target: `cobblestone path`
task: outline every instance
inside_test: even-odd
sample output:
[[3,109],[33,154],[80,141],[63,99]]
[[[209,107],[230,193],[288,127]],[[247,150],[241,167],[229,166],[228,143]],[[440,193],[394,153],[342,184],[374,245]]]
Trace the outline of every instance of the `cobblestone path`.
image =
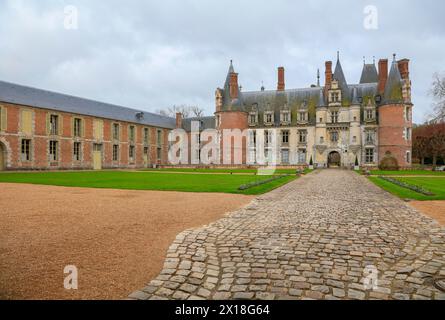
[[[445,299],[445,293],[434,287],[437,280],[445,278],[445,230],[432,220],[422,215],[398,199],[375,186],[365,178],[351,171],[339,170],[323,170],[314,172],[254,200],[250,204],[207,226],[182,232],[169,248],[163,269],[160,274],[145,287],[131,294],[129,299]],[[373,265],[378,277],[372,277]]]

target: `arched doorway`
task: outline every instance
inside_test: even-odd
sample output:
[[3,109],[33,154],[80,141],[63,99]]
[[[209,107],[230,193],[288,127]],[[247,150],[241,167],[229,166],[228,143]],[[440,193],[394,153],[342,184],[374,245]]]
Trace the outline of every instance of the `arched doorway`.
[[0,142],[0,171],[1,171],[5,170],[6,164],[5,165],[6,159],[6,149],[4,145]]
[[341,164],[341,158],[340,153],[336,151],[333,151],[329,153],[328,158],[328,167],[339,167]]

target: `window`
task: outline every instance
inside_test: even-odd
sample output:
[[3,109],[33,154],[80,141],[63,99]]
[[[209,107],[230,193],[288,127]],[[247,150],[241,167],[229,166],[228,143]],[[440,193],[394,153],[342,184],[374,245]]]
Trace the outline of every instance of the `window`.
[[251,146],[255,146],[256,144],[256,131],[249,131],[249,143]]
[[331,142],[337,142],[338,140],[338,132],[336,131],[332,131],[331,134]]
[[79,118],[74,118],[74,123],[73,128],[74,126],[73,131],[74,137],[81,137],[82,133],[82,129],[81,126],[82,120]]
[[113,161],[118,161],[119,157],[119,145],[113,145],[113,153],[112,158],[113,156]]
[[290,122],[290,116],[289,112],[284,112],[283,115],[283,122]]
[[373,163],[374,161],[374,149],[372,148],[366,148],[365,151],[365,162],[368,163]]
[[365,110],[365,119],[368,120],[373,120],[374,118],[374,110],[372,109],[369,109]]
[[410,121],[411,119],[411,111],[410,107],[405,107],[405,119],[406,121]]
[[324,138],[322,135],[320,138],[320,144],[323,144],[324,142]]
[[149,128],[144,128],[144,144],[149,144]]
[[113,123],[113,139],[115,140],[119,140],[120,134],[120,128],[118,123]]
[[273,121],[273,113],[271,112],[267,112],[265,115],[265,123],[271,124]]
[[50,141],[49,144],[49,153],[50,161],[58,161],[58,141]]
[[352,143],[356,143],[357,142],[357,138],[358,137],[354,136],[352,138]]
[[50,134],[53,135],[58,135],[58,115],[50,115]]
[[299,143],[306,143],[307,141],[307,131],[305,130],[300,130],[298,131],[299,137]]
[[338,111],[332,111],[331,114],[331,122],[333,123],[337,123],[338,121]]
[[406,153],[406,161],[407,163],[411,163],[411,154],[408,150]]
[[249,124],[253,125],[257,123],[257,115],[255,113],[251,113],[250,115],[249,113]]
[[135,138],[135,128],[134,126],[130,126],[129,129],[129,140],[132,142],[134,142]]
[[73,147],[73,157],[75,161],[80,161],[81,159],[81,143],[79,142],[74,142]]
[[157,159],[160,160],[161,160],[162,149],[159,147],[157,149]]
[[305,112],[299,112],[299,120],[300,122],[304,122],[307,121],[307,113]]
[[299,149],[298,152],[298,163],[301,164],[306,163],[306,149]]
[[330,96],[331,98],[331,102],[340,102],[340,96],[339,92],[332,92]]
[[33,121],[32,123],[33,115],[33,111],[25,109],[21,111],[21,132],[24,134],[29,136],[32,135],[33,127]]
[[289,132],[288,130],[284,130],[283,132],[282,130],[282,143],[284,144],[288,144],[289,142]]
[[289,150],[286,149],[281,151],[281,162],[286,164],[289,163]]
[[267,145],[272,143],[272,132],[268,130],[265,130],[264,132],[265,144]]
[[411,140],[411,128],[406,128],[405,131],[405,139],[407,140]]
[[129,158],[131,162],[133,162],[135,157],[135,146],[130,145],[129,148]]
[[31,155],[30,150],[31,140],[27,139],[22,139],[21,144],[21,157],[22,161],[30,161],[31,159]]
[[374,144],[374,142],[375,132],[373,131],[366,131],[365,134],[365,143],[368,144]]
[[162,144],[162,132],[161,130],[157,130],[157,144],[160,145]]
[[0,106],[0,131],[6,131],[7,122],[6,115],[6,108],[2,106]]

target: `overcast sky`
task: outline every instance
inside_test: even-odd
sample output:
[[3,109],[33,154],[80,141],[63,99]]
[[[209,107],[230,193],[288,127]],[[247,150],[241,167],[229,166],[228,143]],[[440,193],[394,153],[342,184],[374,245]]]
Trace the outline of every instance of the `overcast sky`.
[[[7,81],[151,111],[177,104],[198,105],[205,109],[208,116],[214,113],[214,90],[223,85],[230,59],[234,59],[234,66],[244,91],[258,90],[263,80],[266,89],[276,88],[276,67],[283,65],[286,70],[286,88],[306,87],[316,82],[316,69],[320,68],[323,83],[325,60],[335,60],[338,49],[347,82],[358,83],[365,55],[367,63],[372,62],[372,57],[392,59],[392,54],[397,52],[397,58],[409,58],[413,92],[414,120],[419,123],[431,109],[431,98],[428,94],[434,72],[445,70],[445,24],[443,20],[444,2],[435,0],[407,1],[306,1],[259,1],[203,0],[199,1],[73,0],[0,0],[0,79]],[[378,22],[377,29],[370,29],[375,21],[364,10],[367,5],[376,6]],[[64,11],[67,5],[74,5],[78,14],[77,30],[73,26],[70,11]]]

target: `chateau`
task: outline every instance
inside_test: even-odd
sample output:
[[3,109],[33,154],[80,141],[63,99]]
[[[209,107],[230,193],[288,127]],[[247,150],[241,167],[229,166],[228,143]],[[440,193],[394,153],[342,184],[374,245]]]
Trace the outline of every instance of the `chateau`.
[[[192,121],[198,121],[201,130],[214,129],[219,137],[219,158],[225,147],[220,135],[226,129],[236,129],[249,132],[242,142],[242,165],[258,165],[257,156],[260,152],[270,159],[272,139],[277,139],[278,150],[277,159],[279,165],[305,166],[312,163],[317,167],[341,166],[350,168],[355,165],[375,167],[383,163],[396,164],[401,167],[411,167],[411,140],[412,120],[411,85],[408,59],[396,60],[394,56],[389,68],[387,59],[379,60],[377,69],[374,63],[364,64],[359,84],[347,83],[339,58],[332,72],[332,62],[326,61],[324,86],[320,85],[319,75],[316,85],[300,89],[286,89],[284,67],[278,67],[277,90],[242,91],[238,83],[238,76],[231,62],[223,88],[218,88],[215,95],[216,107],[214,116],[182,119],[181,113],[176,115],[176,119],[138,110],[0,81],[0,170],[94,169],[117,168],[141,168],[155,165],[169,165],[168,151],[169,147],[168,133],[175,128],[185,130],[191,139]],[[198,150],[187,150],[199,157],[200,151],[198,146]],[[258,140],[265,142],[259,146]]]
[[268,144],[273,136],[278,137],[279,152],[278,163],[282,165],[305,165],[310,163],[311,159],[314,166],[321,167],[337,166],[352,167],[357,161],[360,166],[377,166],[383,162],[404,167],[411,167],[411,144],[412,118],[411,85],[408,59],[396,60],[394,55],[388,74],[388,59],[381,59],[378,63],[378,71],[374,63],[370,64],[364,63],[360,79],[358,84],[348,84],[338,56],[334,72],[331,61],[325,62],[325,79],[324,86],[320,86],[319,75],[316,85],[300,89],[286,89],[284,67],[278,67],[278,78],[276,90],[265,90],[263,86],[259,91],[242,92],[238,84],[238,76],[231,62],[224,86],[216,90],[215,127],[220,131],[224,129],[249,129],[244,160],[246,164],[254,164],[258,147],[256,140],[260,135],[264,136],[264,154],[269,155]]

